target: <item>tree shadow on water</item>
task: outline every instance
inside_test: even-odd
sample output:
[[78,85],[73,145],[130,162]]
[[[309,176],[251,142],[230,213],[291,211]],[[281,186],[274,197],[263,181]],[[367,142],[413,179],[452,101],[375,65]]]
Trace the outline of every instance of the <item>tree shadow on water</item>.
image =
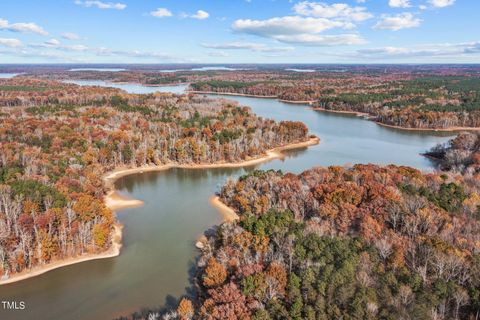
[[153,307],[145,307],[140,310],[133,313],[129,315],[118,317],[113,320],[144,320],[144,319],[148,320],[150,315],[154,314],[158,314],[160,317],[152,319],[161,319],[161,315],[168,313],[169,311],[176,310],[177,306],[181,299],[175,297],[171,295],[167,295],[164,302],[161,306]]
[[[193,301],[195,300],[196,296],[196,287],[198,272],[197,264],[201,256],[200,252],[196,255],[194,260],[189,261],[188,266],[188,281],[189,285],[185,289],[185,293],[179,297],[175,297],[171,295],[167,295],[163,304],[159,306],[155,307],[145,307],[140,310],[128,315],[117,318],[114,320],[148,320],[150,315],[158,315],[158,317],[151,317],[154,319],[161,319],[161,316],[171,311],[176,310],[179,303],[180,303],[181,299],[185,297]],[[215,233],[218,226],[215,226],[205,231],[205,235],[207,236]]]

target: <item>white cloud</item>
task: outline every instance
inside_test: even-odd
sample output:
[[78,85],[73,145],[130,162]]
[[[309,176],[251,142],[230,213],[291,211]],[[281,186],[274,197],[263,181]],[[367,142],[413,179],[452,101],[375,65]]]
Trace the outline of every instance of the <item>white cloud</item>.
[[154,11],[150,12],[150,15],[158,18],[169,17],[173,16],[172,15],[172,12],[169,10],[165,8],[158,8]]
[[60,45],[60,41],[56,39],[50,39],[50,40],[43,42],[47,45],[52,46],[58,46]]
[[182,18],[189,18],[201,20],[204,20],[210,17],[209,13],[203,10],[199,10],[194,14],[181,13],[180,16]]
[[473,53],[480,53],[480,42],[472,42],[474,43],[470,43],[466,44],[466,48],[464,49],[464,53],[468,53],[466,54]]
[[330,5],[325,3],[319,2],[312,2],[304,1],[296,4],[293,8],[294,12],[300,15],[321,18],[339,19],[351,21],[363,21],[369,19],[373,17],[373,15],[367,11],[365,7],[352,7],[347,4],[341,3],[332,4]]
[[66,51],[73,51],[82,52],[90,50],[88,49],[90,48],[84,45],[80,45],[76,44],[78,45],[64,45],[59,48]]
[[430,0],[428,1],[433,7],[440,8],[447,7],[452,5],[454,4],[456,0]]
[[376,58],[397,57],[408,56],[431,55],[437,52],[434,50],[424,50],[407,48],[399,47],[394,47],[388,46],[390,47],[385,47],[365,49],[359,50],[356,52],[360,55],[364,57]]
[[343,45],[362,44],[366,41],[356,34],[319,35],[320,32],[336,28],[348,29],[352,28],[351,23],[346,21],[340,21],[323,18],[304,17],[296,16],[286,16],[273,18],[266,20],[236,20],[232,26],[234,31],[274,39],[281,42],[292,44],[319,46],[336,45]]
[[[73,57],[57,52],[33,51],[23,50],[0,50],[0,55],[12,56],[16,58],[20,57],[27,58],[39,59],[44,62],[46,58],[48,61],[65,62],[84,62],[86,61],[82,58],[77,57]],[[35,60],[38,62],[40,60]]]
[[198,10],[195,14],[188,16],[188,17],[200,20],[203,20],[209,18],[209,13],[203,10]]
[[412,28],[420,26],[421,19],[417,18],[411,13],[403,13],[396,15],[382,15],[381,19],[374,27],[374,29],[382,29],[396,31],[408,28]]
[[[305,1],[301,1],[292,7],[295,15],[279,17],[275,17],[264,20],[240,19],[235,21],[232,25],[232,29],[237,32],[254,35],[261,37],[273,39],[284,43],[311,46],[348,45],[357,45],[367,43],[357,32],[350,32],[346,33],[338,32],[326,35],[322,33],[328,30],[338,29],[349,30],[356,28],[355,22],[360,22],[374,17],[365,7],[353,6],[342,3],[328,4],[323,2]],[[356,1],[363,4],[366,1]]]
[[66,32],[61,34],[62,38],[69,40],[81,40],[81,37],[77,34],[70,32]]
[[437,44],[425,44],[412,47],[395,47],[391,46],[365,49],[358,50],[349,56],[365,59],[380,59],[385,60],[395,58],[408,59],[421,57],[430,58],[440,58],[438,57],[446,58],[448,57],[456,59],[463,57],[476,55],[480,54],[480,42],[471,42],[467,43],[459,43],[453,44],[449,43]]
[[49,49],[51,53],[55,51],[61,51],[74,53],[91,54],[98,56],[110,56],[127,57],[144,58],[173,59],[174,57],[170,55],[162,53],[154,52],[146,52],[138,50],[116,50],[103,47],[90,47],[83,45],[75,44],[77,45],[64,45],[59,41],[55,39],[51,39],[39,44],[30,44],[29,47],[33,49]]
[[148,59],[154,61],[165,61],[181,63],[194,62],[194,60],[180,57],[177,55],[173,55],[165,53],[159,52],[149,52],[137,50],[125,51],[127,50],[114,50],[106,48],[95,48],[90,50],[91,52],[98,56],[119,57],[123,58]]
[[324,46],[347,45],[359,45],[367,43],[367,41],[357,34],[349,34],[329,35],[307,34],[301,34],[297,35],[285,35],[278,38],[278,40],[286,43],[302,45],[311,46]]
[[240,32],[257,35],[259,36],[276,38],[286,35],[295,35],[309,33],[318,33],[335,28],[348,28],[350,27],[349,23],[321,18],[307,18],[296,16],[287,16],[285,17],[277,17],[266,20],[252,20],[248,19],[244,20],[241,19],[234,22],[232,27],[235,31]]
[[29,23],[9,23],[9,21],[0,18],[0,30],[6,30],[16,32],[29,33],[33,33],[41,35],[48,35],[48,32],[47,32],[41,27],[36,24],[31,22]]
[[[11,56],[17,58],[22,57],[34,59],[36,61],[48,61],[52,60],[56,61],[73,62],[81,61],[88,62],[110,62],[114,61],[123,62],[127,61],[132,62],[137,62],[141,59],[155,63],[169,62],[178,63],[192,63],[200,61],[183,57],[160,52],[152,52],[136,50],[118,50],[102,47],[89,47],[82,45],[63,45],[59,40],[51,39],[39,44],[31,44],[26,47],[21,46],[21,42],[15,39],[4,39],[0,38],[0,47],[5,44],[12,48],[0,49],[0,55]],[[20,47],[16,47],[18,43]]]
[[223,51],[216,51],[212,52],[208,52],[207,54],[212,57],[227,57],[231,56],[227,53]]
[[1,46],[12,47],[18,47],[22,46],[22,44],[20,40],[11,38],[0,38],[0,44]]
[[216,44],[207,44],[205,43],[201,44],[202,47],[211,49],[228,50],[250,50],[256,52],[282,52],[291,51],[295,49],[292,47],[271,47],[264,44],[259,43],[243,42],[228,42],[230,43]]
[[408,0],[389,0],[389,6],[395,8],[406,8],[411,7],[410,1]]
[[55,39],[51,39],[39,44],[30,44],[29,47],[34,48],[43,48],[60,50],[65,51],[69,51],[84,52],[89,50],[89,47],[82,45],[66,45],[62,44],[59,40]]
[[96,7],[100,9],[107,9],[124,10],[127,6],[126,4],[120,3],[107,2],[97,1],[85,1],[75,0],[75,4],[89,8],[90,7]]

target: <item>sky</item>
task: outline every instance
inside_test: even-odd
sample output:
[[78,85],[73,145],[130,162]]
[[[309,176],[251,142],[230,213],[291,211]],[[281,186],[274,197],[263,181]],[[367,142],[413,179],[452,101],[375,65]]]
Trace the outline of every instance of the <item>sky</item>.
[[120,0],[116,1],[68,0],[1,0],[0,5],[0,63],[204,63],[208,64],[249,63],[480,63],[480,0],[348,0],[330,1],[258,0]]

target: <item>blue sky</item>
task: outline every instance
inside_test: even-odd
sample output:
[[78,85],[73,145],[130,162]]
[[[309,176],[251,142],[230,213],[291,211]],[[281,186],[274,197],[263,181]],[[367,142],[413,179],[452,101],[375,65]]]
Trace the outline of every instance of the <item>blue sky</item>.
[[480,63],[480,19],[480,0],[348,0],[340,1],[246,0],[126,0],[111,1],[66,0],[11,0],[0,2],[0,63],[295,63]]

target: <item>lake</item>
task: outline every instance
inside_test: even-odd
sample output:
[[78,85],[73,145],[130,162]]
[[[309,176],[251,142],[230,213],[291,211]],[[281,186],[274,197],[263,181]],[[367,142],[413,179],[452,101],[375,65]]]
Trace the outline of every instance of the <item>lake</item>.
[[141,94],[145,94],[157,92],[170,92],[179,94],[184,92],[188,86],[187,84],[176,85],[168,86],[146,86],[138,84],[130,83],[118,83],[110,82],[99,80],[65,80],[64,83],[71,83],[80,85],[85,86],[94,86],[111,87],[121,89],[126,91],[130,93]]
[[[309,128],[311,132],[321,138],[321,144],[307,149],[288,152],[285,158],[249,168],[196,170],[175,169],[163,172],[139,174],[122,178],[116,184],[121,194],[145,201],[144,207],[123,210],[118,213],[119,220],[124,224],[124,246],[120,255],[114,258],[87,262],[55,270],[31,279],[0,287],[0,297],[4,300],[20,300],[26,302],[26,310],[6,313],[0,310],[0,319],[107,319],[137,311],[144,307],[160,307],[170,303],[185,293],[197,254],[194,243],[205,230],[221,222],[220,214],[209,203],[209,198],[230,178],[234,178],[256,168],[261,169],[279,169],[297,173],[315,166],[340,165],[359,163],[397,164],[413,166],[425,170],[433,170],[432,163],[418,154],[439,143],[447,141],[453,134],[397,130],[380,126],[372,122],[350,115],[313,111],[307,106],[284,103],[271,99],[227,96],[230,99],[251,107],[258,115],[279,120],[302,120]],[[145,92],[152,90],[182,92],[186,86],[151,87],[129,84],[112,85],[134,93]],[[81,82],[88,85],[94,82]]]
[[87,71],[91,71],[108,72],[117,72],[126,71],[126,69],[118,68],[75,68],[67,70],[72,72]]
[[14,77],[20,74],[21,73],[0,73],[0,79],[9,79]]

